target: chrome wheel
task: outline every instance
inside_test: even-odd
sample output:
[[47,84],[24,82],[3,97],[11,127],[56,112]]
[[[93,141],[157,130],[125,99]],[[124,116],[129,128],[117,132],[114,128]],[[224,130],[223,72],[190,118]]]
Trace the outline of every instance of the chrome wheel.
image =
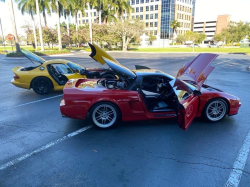
[[93,111],[92,114],[92,119],[96,126],[97,124],[97,126],[102,128],[106,128],[110,127],[116,122],[117,118],[117,112],[115,108],[110,104],[101,104],[97,106],[96,106]]
[[218,100],[214,100],[209,103],[206,108],[206,116],[209,121],[215,122],[220,120],[226,115],[227,109],[227,105],[224,100],[219,99]]

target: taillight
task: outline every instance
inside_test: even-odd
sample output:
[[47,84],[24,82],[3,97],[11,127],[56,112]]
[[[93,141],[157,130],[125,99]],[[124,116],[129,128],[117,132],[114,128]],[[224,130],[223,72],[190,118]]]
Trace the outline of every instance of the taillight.
[[15,74],[14,75],[13,77],[15,80],[20,78],[19,77],[19,76]]

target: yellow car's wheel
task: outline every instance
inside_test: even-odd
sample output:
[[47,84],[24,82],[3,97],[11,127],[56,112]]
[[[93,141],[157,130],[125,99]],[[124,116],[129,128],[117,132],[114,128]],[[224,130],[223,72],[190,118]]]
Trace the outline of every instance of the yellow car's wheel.
[[51,91],[53,86],[51,80],[45,77],[39,77],[35,78],[32,82],[32,87],[34,91],[38,94],[43,95],[47,94]]

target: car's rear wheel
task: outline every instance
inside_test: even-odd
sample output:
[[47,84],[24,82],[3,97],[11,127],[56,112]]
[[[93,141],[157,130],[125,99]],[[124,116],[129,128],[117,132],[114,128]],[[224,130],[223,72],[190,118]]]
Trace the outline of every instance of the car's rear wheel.
[[118,120],[120,116],[119,110],[118,109],[114,104],[107,102],[101,102],[103,103],[99,103],[92,107],[91,112],[90,110],[90,115],[93,122],[97,127],[102,128],[109,128],[115,125]]
[[34,91],[38,94],[43,95],[47,94],[51,91],[53,86],[51,81],[49,81],[51,80],[45,77],[38,77],[36,78],[32,81],[32,87]]
[[115,75],[108,73],[103,75],[102,74],[101,78],[112,79],[117,79]]
[[205,107],[204,110],[204,114],[207,120],[211,122],[216,122],[222,120],[225,116],[227,112],[228,108],[228,106],[226,102],[222,99],[217,98],[219,99],[214,99],[208,102]]

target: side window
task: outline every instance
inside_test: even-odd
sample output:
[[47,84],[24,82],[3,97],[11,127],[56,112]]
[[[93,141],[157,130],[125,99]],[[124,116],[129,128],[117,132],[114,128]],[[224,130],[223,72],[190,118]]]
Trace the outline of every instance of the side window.
[[58,64],[54,65],[54,66],[59,73],[62,74],[72,74],[73,72],[70,68],[70,67],[64,64]]

